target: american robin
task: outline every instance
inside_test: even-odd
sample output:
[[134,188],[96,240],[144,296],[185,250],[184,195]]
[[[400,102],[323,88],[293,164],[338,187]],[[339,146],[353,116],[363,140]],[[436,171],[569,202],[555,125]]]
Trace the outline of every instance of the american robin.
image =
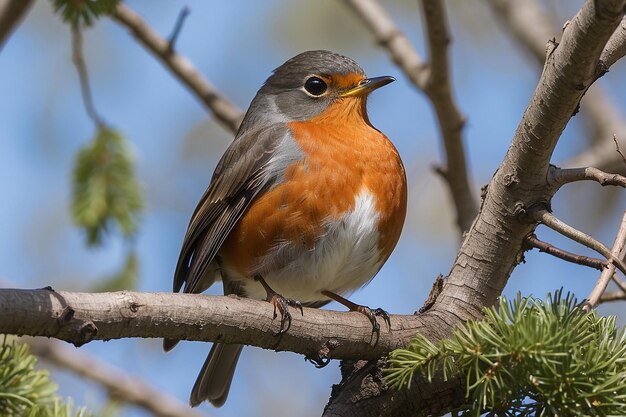
[[[407,192],[405,171],[397,151],[387,137],[371,125],[366,110],[368,93],[393,81],[393,76],[367,78],[359,65],[351,59],[328,51],[308,51],[291,58],[273,72],[252,101],[235,139],[217,165],[210,184],[193,213],[183,243],[174,278],[173,291],[177,292],[184,286],[184,293],[200,293],[221,278],[225,293],[270,301],[281,314],[280,333],[288,330],[291,320],[289,306],[302,310],[302,306],[320,307],[335,299],[352,310],[364,313],[372,322],[373,334],[379,332],[378,316],[389,322],[385,311],[355,304],[340,296],[369,283],[389,257],[399,238],[406,214]],[[195,407],[205,400],[220,407],[226,400],[242,346],[214,343],[191,392],[190,404]],[[170,350],[178,341],[165,339],[164,350]]]

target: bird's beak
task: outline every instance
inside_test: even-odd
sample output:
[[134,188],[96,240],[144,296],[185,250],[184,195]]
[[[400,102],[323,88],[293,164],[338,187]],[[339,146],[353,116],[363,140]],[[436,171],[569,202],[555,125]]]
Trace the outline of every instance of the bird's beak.
[[357,86],[350,89],[341,94],[341,97],[350,97],[367,95],[373,91],[390,83],[396,80],[391,76],[382,76],[380,77],[368,78],[361,80]]

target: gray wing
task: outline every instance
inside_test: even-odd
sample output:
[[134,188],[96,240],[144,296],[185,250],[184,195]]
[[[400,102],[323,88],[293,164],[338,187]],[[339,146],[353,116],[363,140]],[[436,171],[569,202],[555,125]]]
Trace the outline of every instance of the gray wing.
[[213,282],[202,282],[209,266],[224,241],[238,220],[255,198],[276,184],[290,164],[302,158],[302,152],[297,144],[291,137],[289,129],[282,125],[277,124],[263,129],[240,132],[218,163],[210,184],[202,197],[191,218],[183,243],[176,269],[173,285],[174,292],[178,292],[183,286],[186,293],[194,293],[210,286]]

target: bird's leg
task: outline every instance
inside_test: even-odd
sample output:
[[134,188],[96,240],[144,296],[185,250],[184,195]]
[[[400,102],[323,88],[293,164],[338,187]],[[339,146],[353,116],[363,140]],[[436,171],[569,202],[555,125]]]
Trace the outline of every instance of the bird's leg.
[[325,290],[320,293],[347,307],[351,311],[355,311],[364,314],[370,321],[372,325],[372,339],[376,334],[376,338],[373,344],[375,347],[378,342],[380,334],[380,326],[376,317],[381,317],[386,324],[389,330],[391,329],[390,318],[388,313],[384,310],[380,308],[372,309],[370,307],[354,303],[344,297],[329,291]]
[[[273,290],[266,282],[261,275],[257,275],[253,278],[262,284],[267,294],[266,301],[271,303],[274,306],[273,319],[277,318],[277,309],[281,315],[280,328],[276,335],[282,334],[288,331],[291,325],[292,318],[288,307],[290,306],[299,309],[303,316],[303,309],[301,303],[298,301],[284,297]],[[285,322],[288,325],[285,327]]]

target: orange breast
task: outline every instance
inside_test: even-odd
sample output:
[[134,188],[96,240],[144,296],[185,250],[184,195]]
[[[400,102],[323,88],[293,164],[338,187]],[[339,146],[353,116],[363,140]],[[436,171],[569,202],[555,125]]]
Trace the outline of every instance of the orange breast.
[[260,258],[280,242],[289,241],[306,251],[312,249],[318,236],[323,232],[323,222],[328,219],[339,219],[348,211],[354,208],[355,198],[364,188],[374,195],[378,214],[379,244],[381,261],[385,261],[397,243],[405,218],[407,197],[405,172],[398,154],[391,142],[381,133],[370,125],[365,112],[365,101],[357,97],[338,100],[315,119],[304,122],[292,122],[288,124],[294,137],[307,157],[303,160],[288,167],[283,182],[254,201],[229,235],[219,252],[224,263],[246,276]]

